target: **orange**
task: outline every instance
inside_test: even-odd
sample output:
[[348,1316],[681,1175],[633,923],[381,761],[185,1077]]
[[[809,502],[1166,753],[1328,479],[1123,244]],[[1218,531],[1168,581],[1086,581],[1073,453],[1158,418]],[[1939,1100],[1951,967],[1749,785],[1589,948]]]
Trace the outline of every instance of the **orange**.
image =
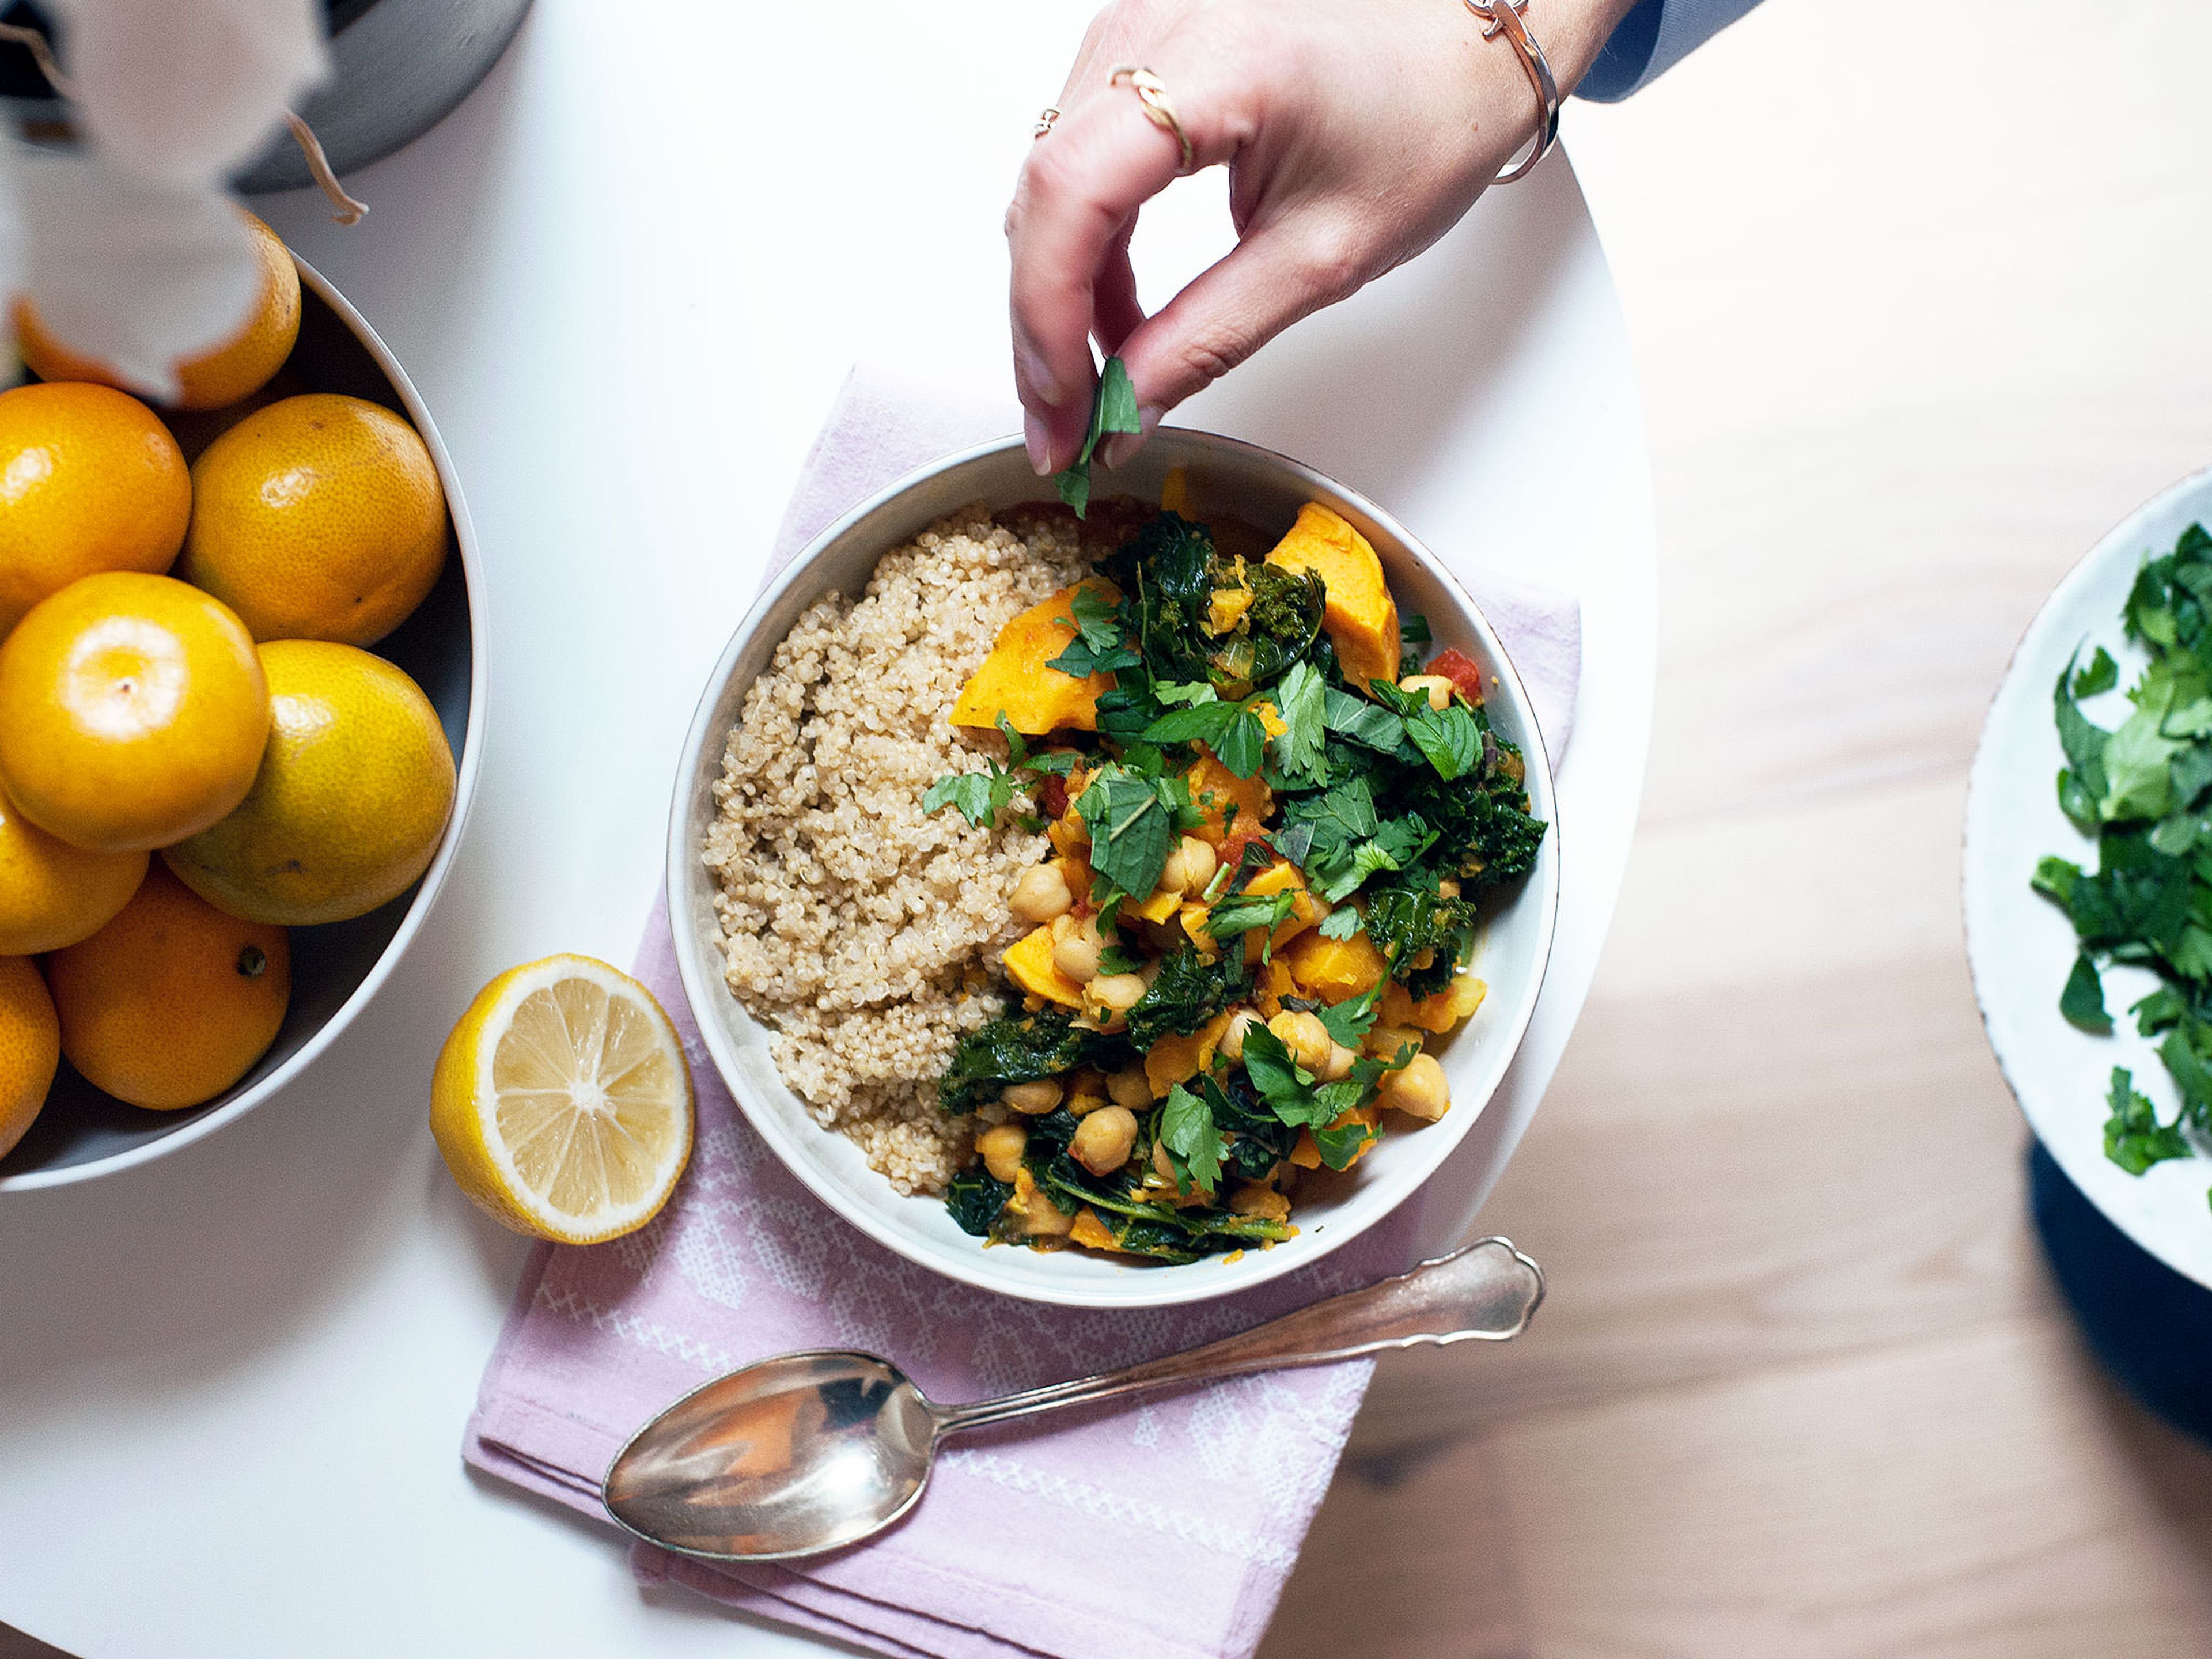
[[193,465],[194,507],[178,574],[231,605],[258,640],[319,639],[366,647],[395,629],[427,595],[444,565],[447,522],[444,497],[434,463],[421,438],[406,421],[373,402],[337,394],[309,394],[282,400],[248,416],[210,444]]
[[400,894],[424,872],[441,843],[456,793],[456,767],[435,710],[413,681],[395,665],[353,646],[291,640],[260,647],[272,707],[272,732],[254,785],[240,805],[218,823],[164,853],[171,870],[204,897],[233,915],[267,922],[310,926],[364,915]]
[[213,410],[162,410],[163,421],[175,439],[188,466],[217,439],[243,420],[276,402],[301,394],[307,388],[298,374],[288,367],[261,388],[236,402]]
[[33,385],[0,392],[0,636],[3,636],[40,600],[83,575],[103,570],[167,571],[181,547],[191,510],[190,477],[178,445],[152,410],[137,399],[102,385]]
[[[228,340],[174,366],[182,389],[174,406],[186,410],[209,410],[234,403],[259,389],[285,363],[297,338],[301,318],[301,292],[296,267],[281,240],[259,218],[241,212],[252,235],[259,267],[258,291],[252,311],[240,331]],[[106,364],[74,354],[48,332],[28,300],[17,300],[14,313],[18,349],[26,364],[44,380],[123,385],[120,376]]]
[[143,879],[148,860],[146,852],[98,853],[76,849],[38,829],[0,794],[0,957],[43,953],[77,942],[100,929],[120,910]]
[[204,1103],[234,1085],[270,1048],[283,1023],[290,992],[289,944],[283,929],[229,918],[190,891],[162,868],[155,866],[130,903],[98,933],[47,958],[64,1052],[90,1083],[120,1100],[149,1109],[179,1109]]
[[60,1054],[59,1030],[53,1002],[35,967],[24,957],[0,957],[0,1156],[4,1156],[23,1136],[41,1109],[57,1071]]
[[0,785],[30,821],[76,848],[120,853],[167,845],[207,827],[234,809],[252,786],[268,735],[270,710],[265,679],[251,638],[235,616],[216,600],[167,576],[110,572],[86,577],[40,604],[0,646]]

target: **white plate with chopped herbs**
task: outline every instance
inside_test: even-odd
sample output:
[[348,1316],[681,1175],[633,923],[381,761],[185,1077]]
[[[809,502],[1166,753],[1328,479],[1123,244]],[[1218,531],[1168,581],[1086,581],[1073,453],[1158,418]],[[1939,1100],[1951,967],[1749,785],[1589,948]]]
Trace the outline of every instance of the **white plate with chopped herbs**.
[[1443,566],[1376,507],[1297,464],[1234,441],[1170,429],[1118,473],[1083,526],[1041,492],[1015,441],[975,450],[893,487],[825,532],[764,595],[719,666],[692,732],[671,832],[670,881],[679,963],[709,1051],[747,1117],[796,1176],[841,1214],[901,1254],[955,1278],[1029,1298],[1083,1306],[1159,1306],[1235,1292],[1311,1261],[1363,1231],[1421,1186],[1465,1136],[1511,1061],[1540,993],[1559,901],[1557,807],[1529,702],[1492,631]]
[[2030,1125],[2072,1181],[2141,1247],[2197,1282],[2212,1287],[2212,471],[2180,482],[2124,521],[2068,574],[2027,629],[1993,702],[1971,775],[1964,845],[1964,903],[1970,965],[1990,1044]]

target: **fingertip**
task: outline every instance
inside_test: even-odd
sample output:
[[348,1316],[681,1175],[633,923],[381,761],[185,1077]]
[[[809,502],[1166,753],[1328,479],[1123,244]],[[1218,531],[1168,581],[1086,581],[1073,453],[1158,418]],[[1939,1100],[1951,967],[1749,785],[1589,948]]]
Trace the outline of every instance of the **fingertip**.
[[1146,404],[1139,407],[1140,429],[1135,434],[1115,434],[1108,440],[1101,453],[1106,466],[1117,470],[1137,454],[1158,428],[1166,410],[1158,405]]

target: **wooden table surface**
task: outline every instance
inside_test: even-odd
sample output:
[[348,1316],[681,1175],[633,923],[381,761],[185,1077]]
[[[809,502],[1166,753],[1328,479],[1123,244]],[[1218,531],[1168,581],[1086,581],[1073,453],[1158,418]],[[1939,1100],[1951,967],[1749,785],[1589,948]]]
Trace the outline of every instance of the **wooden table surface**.
[[[1541,1258],[1554,1289],[1530,1337],[1504,1350],[1407,1357],[1381,1373],[1264,1659],[1585,1659],[2159,1656],[2212,1651],[2212,1455],[2148,1422],[2097,1376],[2055,1300],[2023,1218],[2023,1127],[1981,1040],[1961,952],[1956,879],[1963,781],[1984,702],[2021,629],[2064,568],[2129,507],[2212,455],[2212,112],[2197,67],[2212,58],[2212,13],[2160,0],[1958,0],[1909,12],[1776,0],[1627,106],[1570,109],[1567,131],[1637,336],[1659,493],[1663,609],[1658,716],[1645,813],[1615,933],[1574,1047],[1484,1220]],[[0,1629],[0,1659],[54,1651]]]

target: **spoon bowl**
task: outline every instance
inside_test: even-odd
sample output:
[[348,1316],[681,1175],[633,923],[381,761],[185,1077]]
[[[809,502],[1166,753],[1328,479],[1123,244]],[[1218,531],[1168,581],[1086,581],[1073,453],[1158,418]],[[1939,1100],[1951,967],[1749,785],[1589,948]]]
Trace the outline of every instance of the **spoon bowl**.
[[902,1371],[885,1359],[858,1352],[824,1350],[781,1355],[708,1382],[677,1402],[637,1436],[617,1458],[605,1481],[605,1501],[612,1517],[634,1533],[680,1553],[767,1561],[831,1549],[862,1538],[902,1516],[920,1498],[933,1460],[939,1413]]
[[644,1540],[680,1553],[714,1560],[767,1562],[817,1553],[860,1541],[897,1521],[920,1500],[942,1439],[971,1428],[1129,1393],[1288,1365],[1317,1364],[1417,1345],[1505,1340],[1522,1331],[1543,1295],[1541,1270],[1506,1240],[1489,1237],[1362,1290],[1325,1300],[1210,1345],[1110,1372],[969,1405],[935,1405],[890,1361],[854,1351],[808,1351],[768,1358],[696,1389],[641,1429],[616,1456],[603,1483],[603,1501],[614,1521]]

